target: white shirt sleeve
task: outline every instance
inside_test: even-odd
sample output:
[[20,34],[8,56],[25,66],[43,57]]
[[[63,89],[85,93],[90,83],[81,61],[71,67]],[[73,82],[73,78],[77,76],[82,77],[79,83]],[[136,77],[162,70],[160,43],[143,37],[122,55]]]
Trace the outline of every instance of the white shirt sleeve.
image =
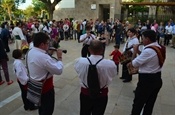
[[29,77],[27,76],[27,72],[25,67],[23,63],[22,65],[22,61],[21,64],[18,60],[18,63],[17,61],[15,65],[14,63],[14,67],[15,73],[18,79],[22,85],[26,85],[28,81]]
[[21,40],[25,40],[25,38],[21,29],[19,27],[18,32],[19,37],[20,35]]

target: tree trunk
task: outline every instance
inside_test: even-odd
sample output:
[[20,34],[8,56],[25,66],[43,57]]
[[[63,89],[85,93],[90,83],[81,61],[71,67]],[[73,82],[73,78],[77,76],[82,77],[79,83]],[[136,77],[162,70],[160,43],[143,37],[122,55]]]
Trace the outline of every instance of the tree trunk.
[[155,15],[157,19],[158,14],[159,6],[156,6],[156,8]]
[[8,8],[8,13],[10,20],[12,20],[10,8]]
[[49,20],[53,20],[53,14],[54,10],[50,9],[49,10]]

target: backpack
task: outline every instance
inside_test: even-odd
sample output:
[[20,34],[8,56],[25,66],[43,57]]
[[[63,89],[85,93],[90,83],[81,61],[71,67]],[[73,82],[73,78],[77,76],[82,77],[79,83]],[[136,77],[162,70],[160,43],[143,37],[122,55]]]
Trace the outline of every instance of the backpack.
[[87,82],[88,87],[85,85],[87,88],[91,97],[94,98],[96,98],[100,93],[100,89],[101,91],[100,86],[99,79],[98,78],[98,74],[96,66],[103,58],[98,61],[95,65],[92,64],[89,58],[87,58],[90,64],[88,69]]

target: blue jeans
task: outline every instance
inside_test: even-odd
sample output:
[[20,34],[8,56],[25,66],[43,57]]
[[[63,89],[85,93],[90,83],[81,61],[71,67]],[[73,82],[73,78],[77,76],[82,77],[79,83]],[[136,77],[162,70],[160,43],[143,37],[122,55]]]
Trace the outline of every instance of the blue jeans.
[[115,36],[115,40],[116,44],[118,44],[120,47],[120,41],[121,35],[120,34]]

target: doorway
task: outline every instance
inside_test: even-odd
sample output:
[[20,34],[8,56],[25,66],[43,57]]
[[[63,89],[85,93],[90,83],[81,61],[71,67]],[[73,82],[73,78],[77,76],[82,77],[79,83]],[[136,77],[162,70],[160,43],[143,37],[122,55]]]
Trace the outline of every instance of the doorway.
[[109,20],[110,16],[110,4],[99,4],[99,19],[104,20],[102,21],[107,21],[108,18]]

